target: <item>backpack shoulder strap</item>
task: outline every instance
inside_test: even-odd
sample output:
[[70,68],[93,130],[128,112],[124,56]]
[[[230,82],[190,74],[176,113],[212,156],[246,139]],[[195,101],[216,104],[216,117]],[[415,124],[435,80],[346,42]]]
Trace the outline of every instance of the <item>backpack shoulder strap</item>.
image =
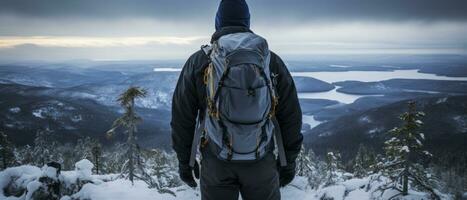
[[190,155],[189,165],[190,167],[194,167],[196,161],[196,157],[201,139],[202,133],[204,129],[205,125],[205,119],[203,119],[199,118],[199,121],[195,130],[194,137],[192,143]]
[[[204,117],[205,117],[203,112],[199,112],[198,115],[198,122],[194,135],[191,148],[189,164],[190,167],[194,167],[196,160],[196,156],[198,151],[198,147],[200,143],[202,132],[205,126],[205,121]],[[204,45],[200,47],[202,48],[201,49],[208,59],[208,66],[210,65],[211,61],[210,56],[212,49],[212,47],[208,45]],[[204,71],[203,80],[204,83],[207,84],[206,81],[207,71],[208,67],[206,67]]]
[[210,56],[212,49],[212,47],[208,45],[203,45],[202,44],[201,49],[208,58],[210,61]]
[[276,117],[273,117],[272,120],[274,124],[274,136],[277,146],[278,150],[278,154],[280,163],[280,166],[283,167],[287,166],[287,162],[286,157],[284,146],[281,132],[279,124]]

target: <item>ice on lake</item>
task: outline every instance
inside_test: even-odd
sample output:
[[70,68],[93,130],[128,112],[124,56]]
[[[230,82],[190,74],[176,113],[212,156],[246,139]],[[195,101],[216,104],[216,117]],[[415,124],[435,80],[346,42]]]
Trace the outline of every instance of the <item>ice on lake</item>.
[[440,80],[467,81],[467,77],[456,77],[440,76],[433,74],[421,73],[416,70],[396,70],[392,71],[355,71],[333,72],[292,72],[292,76],[302,76],[315,78],[326,82],[331,83],[343,81],[350,81],[373,82],[394,79],[417,79]]

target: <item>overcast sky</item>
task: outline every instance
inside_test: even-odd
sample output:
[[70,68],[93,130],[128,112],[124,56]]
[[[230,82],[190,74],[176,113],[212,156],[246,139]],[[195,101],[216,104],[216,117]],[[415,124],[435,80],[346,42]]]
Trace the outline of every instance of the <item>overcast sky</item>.
[[[219,1],[215,0],[33,0],[0,0],[0,60],[57,60],[80,59],[113,60],[151,60],[184,59],[198,49],[200,45],[207,43],[214,30],[214,18]],[[308,55],[327,54],[467,54],[467,1],[462,0],[249,0],[252,30],[268,39],[272,50],[287,57],[304,58]]]

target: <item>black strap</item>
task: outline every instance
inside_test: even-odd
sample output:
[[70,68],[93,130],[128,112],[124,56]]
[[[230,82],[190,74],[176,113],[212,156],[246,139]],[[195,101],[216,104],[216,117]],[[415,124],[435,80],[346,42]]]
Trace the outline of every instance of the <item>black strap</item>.
[[281,132],[279,124],[276,118],[274,117],[272,120],[274,124],[274,132],[276,143],[278,147],[278,151],[279,159],[281,167],[283,167],[287,166],[287,162],[285,153],[283,141]]
[[[270,92],[271,104],[271,110],[269,114],[270,114],[272,110],[275,110],[276,103],[275,99],[276,99],[275,93],[275,89],[274,89],[272,84],[273,84],[271,80],[267,78],[267,76],[264,70],[265,69],[260,68],[260,73],[263,78],[265,81]],[[272,114],[274,114],[273,112]],[[272,117],[271,115],[270,117]]]
[[198,150],[198,147],[200,143],[201,137],[201,135],[205,127],[205,120],[206,119],[202,118],[201,119],[196,130],[195,129],[194,137],[192,142],[191,151],[190,157],[189,166],[194,167],[196,159],[196,155]]
[[218,83],[218,85],[214,94],[213,101],[216,102],[218,98],[220,93],[220,89],[224,86],[224,81],[228,75],[230,71],[230,67],[228,66],[226,66],[226,68],[220,79]]

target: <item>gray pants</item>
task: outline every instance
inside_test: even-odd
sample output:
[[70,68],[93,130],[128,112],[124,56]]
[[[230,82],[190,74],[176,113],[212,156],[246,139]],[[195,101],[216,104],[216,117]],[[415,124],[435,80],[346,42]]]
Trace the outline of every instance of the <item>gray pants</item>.
[[203,152],[203,158],[201,162],[201,190],[202,200],[238,200],[240,193],[243,200],[280,200],[279,181],[279,177],[275,159],[273,154],[271,153],[267,155],[262,159],[254,163],[229,163],[220,160],[204,149]]

